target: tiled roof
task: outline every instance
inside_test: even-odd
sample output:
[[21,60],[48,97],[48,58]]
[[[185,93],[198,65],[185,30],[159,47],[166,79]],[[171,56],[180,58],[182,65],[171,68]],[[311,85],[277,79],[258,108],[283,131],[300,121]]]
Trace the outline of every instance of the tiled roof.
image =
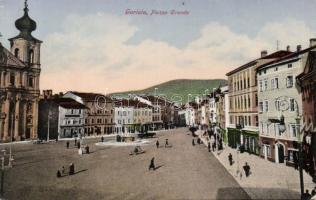
[[227,73],[226,76],[229,76],[235,73],[250,67],[256,64],[257,64],[258,61],[262,59],[275,59],[291,54],[292,52],[281,50],[279,51],[278,51],[268,55],[261,58],[258,58],[243,65]]
[[283,56],[278,59],[274,60],[270,62],[266,63],[263,65],[257,68],[257,70],[258,70],[268,67],[269,65],[276,64],[285,60],[286,60],[297,57],[298,56],[307,52],[311,51],[311,50],[316,48],[316,44],[315,46],[310,47],[300,51],[292,52],[289,54]]
[[51,100],[53,101],[59,105],[60,106],[64,108],[65,108],[69,109],[67,108],[80,109],[86,109],[88,108],[84,105],[70,98],[59,98]]
[[146,104],[140,101],[131,99],[115,99],[114,102],[116,107],[120,107],[121,106],[126,107],[143,108],[147,108],[145,107],[151,108],[152,106]]
[[105,97],[107,101],[112,101],[112,99],[108,96],[103,95],[105,94],[95,93],[89,93],[83,92],[71,91],[72,94],[73,92],[73,94],[78,96],[82,98],[83,101],[94,101],[99,97],[105,98],[103,97]]
[[147,95],[149,96],[140,96],[143,98],[153,103],[158,103],[160,105],[165,105],[169,106],[174,104],[174,103],[170,101],[166,98],[165,97],[157,96]]

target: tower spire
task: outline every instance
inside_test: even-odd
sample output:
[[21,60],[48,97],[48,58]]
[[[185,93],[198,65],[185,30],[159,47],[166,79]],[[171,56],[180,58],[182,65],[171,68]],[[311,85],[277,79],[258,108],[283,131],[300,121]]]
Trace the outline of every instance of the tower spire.
[[25,0],[24,5],[25,6],[24,11],[27,12],[29,11],[27,1],[29,0]]

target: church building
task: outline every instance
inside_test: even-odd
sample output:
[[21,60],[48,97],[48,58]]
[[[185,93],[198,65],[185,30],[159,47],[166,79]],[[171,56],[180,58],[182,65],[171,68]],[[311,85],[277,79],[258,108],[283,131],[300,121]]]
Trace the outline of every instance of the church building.
[[31,139],[34,139],[38,137],[37,129],[38,123],[38,104],[40,92],[39,83],[41,67],[40,62],[40,49],[42,41],[39,40],[33,37],[31,33],[36,29],[36,22],[29,17],[28,13],[29,11],[27,3],[25,1],[24,14],[21,18],[16,20],[15,25],[20,32],[17,36],[10,39],[10,50],[6,49],[0,42],[0,138],[1,142],[16,141]]

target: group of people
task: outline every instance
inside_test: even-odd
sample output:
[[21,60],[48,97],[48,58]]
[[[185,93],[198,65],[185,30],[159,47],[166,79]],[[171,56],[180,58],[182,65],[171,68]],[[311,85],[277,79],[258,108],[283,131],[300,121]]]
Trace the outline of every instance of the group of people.
[[[67,174],[65,170],[65,168],[63,165],[61,171],[59,170],[57,170],[57,178],[59,178],[66,175]],[[68,175],[74,175],[75,173],[75,168],[74,163],[70,163],[68,173]]]
[[313,192],[309,193],[309,190],[306,190],[304,194],[302,195],[302,199],[305,200],[309,200],[314,196],[316,195],[316,187],[311,191]]
[[[81,145],[80,141],[79,140],[78,142],[76,137],[74,140],[74,146],[78,148],[80,151]],[[86,153],[89,154],[90,152],[90,147],[87,145],[85,145],[84,148]],[[68,150],[70,146],[70,142],[68,141],[67,140],[66,145],[66,146]]]
[[[243,169],[245,173],[246,177],[249,177],[250,173],[250,167],[246,161],[245,164],[243,167]],[[234,162],[233,163],[233,158],[231,153],[229,153],[228,158],[228,159],[230,166],[232,166]]]
[[[165,139],[165,148],[170,147],[171,147],[169,144],[169,140],[167,139]],[[157,140],[156,143],[156,147],[159,148],[160,146],[159,140]]]

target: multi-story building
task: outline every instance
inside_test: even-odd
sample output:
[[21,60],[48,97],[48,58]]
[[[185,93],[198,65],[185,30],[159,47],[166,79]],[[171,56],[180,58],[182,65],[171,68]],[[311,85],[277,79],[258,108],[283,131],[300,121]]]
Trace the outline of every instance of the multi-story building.
[[217,124],[220,130],[222,138],[223,138],[224,142],[227,142],[227,131],[226,127],[228,126],[229,118],[229,112],[228,106],[229,102],[228,93],[228,86],[226,85],[227,86],[222,86],[218,89],[220,89],[216,96],[217,98],[216,104],[217,112],[216,110],[218,120]]
[[130,133],[135,131],[133,130],[132,130],[134,126],[134,105],[127,99],[115,99],[114,114],[114,121],[115,125],[114,132],[118,134],[123,133]]
[[252,153],[259,154],[258,137],[258,121],[257,106],[258,108],[257,99],[257,82],[256,69],[262,65],[268,62],[272,61],[290,53],[287,51],[278,51],[267,56],[267,51],[261,51],[261,57],[243,65],[233,70],[226,74],[228,76],[229,98],[229,115],[230,115],[228,131],[228,142],[229,146],[235,148],[240,145],[247,151]]
[[113,100],[109,97],[102,94],[94,93],[74,92],[70,91],[65,94],[64,97],[73,99],[80,103],[85,105],[88,109],[85,111],[87,112],[85,122],[85,126],[84,131],[85,135],[89,135],[112,134],[114,131],[114,125],[115,127],[114,118],[114,104]]
[[[162,106],[164,106],[164,102],[162,102],[162,99],[157,96],[135,96],[134,99],[139,101],[143,103],[148,105],[148,106],[152,107],[152,124],[151,129],[153,130],[157,130],[162,128],[164,124],[162,120]],[[167,117],[166,116],[165,120],[169,121],[169,118]],[[164,112],[165,113],[165,110],[164,108]],[[166,115],[164,114],[164,116]]]
[[9,51],[0,44],[0,127],[1,141],[33,139],[38,138],[38,104],[40,92],[39,87],[39,83],[41,67],[40,60],[40,49],[42,41],[39,40],[32,36],[32,32],[36,29],[36,22],[30,18],[28,14],[29,10],[27,4],[25,4],[24,15],[15,22],[15,26],[21,32],[16,37],[9,39],[11,48]]
[[210,106],[209,99],[206,98],[200,102],[199,110],[200,114],[200,123],[201,127],[203,130],[207,130],[209,128],[210,122]]
[[133,100],[134,110],[134,127],[135,131],[142,132],[146,132],[151,129],[153,120],[153,107],[149,105],[142,103],[143,102]]
[[39,101],[39,127],[38,125],[39,138],[43,139],[47,139],[48,136],[51,139],[71,137],[77,137],[84,134],[84,129],[85,109],[88,109],[84,105],[70,98],[47,98],[49,99],[44,98]]
[[285,163],[289,165],[294,165],[298,160],[298,153],[299,131],[301,124],[300,116],[302,115],[302,94],[295,78],[297,76],[303,72],[309,52],[316,48],[315,46],[302,50],[299,44],[296,51],[290,54],[265,64],[257,68],[258,84],[258,95],[259,129],[260,145],[261,147],[260,156],[266,159],[279,163]]
[[[303,148],[305,155],[305,168],[308,173],[313,177],[313,181],[316,182],[316,52],[313,48],[308,54],[306,64],[303,73],[297,76],[297,80],[301,88],[302,95],[303,113],[303,123],[304,127],[303,138]],[[316,45],[316,39],[310,39],[310,47]]]

